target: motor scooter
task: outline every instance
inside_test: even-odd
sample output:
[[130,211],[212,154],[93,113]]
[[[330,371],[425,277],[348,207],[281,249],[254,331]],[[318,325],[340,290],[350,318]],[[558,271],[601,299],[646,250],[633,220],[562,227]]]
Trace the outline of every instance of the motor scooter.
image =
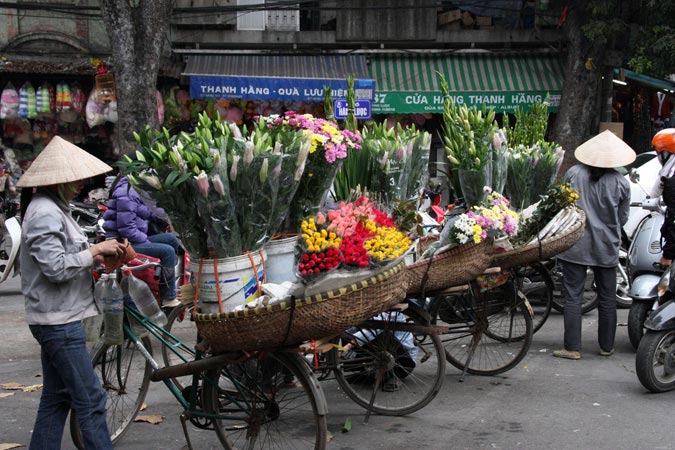
[[17,257],[19,252],[21,235],[21,225],[17,217],[15,216],[2,220],[0,227],[0,283],[6,281],[11,275],[15,277],[18,273],[18,261]]
[[675,263],[661,276],[657,289],[660,306],[648,316],[644,324],[645,332],[638,347],[636,357],[636,373],[642,385],[650,391],[657,393],[669,391],[675,389],[675,301],[674,297],[675,285]]
[[645,195],[638,202],[631,202],[631,210],[640,207],[641,215],[646,212],[634,230],[626,262],[626,270],[630,286],[628,295],[632,300],[628,316],[628,334],[631,345],[637,350],[640,341],[644,334],[643,324],[651,312],[659,306],[659,300],[657,294],[657,287],[664,269],[659,265],[662,253],[661,242],[661,229],[665,216],[665,206],[660,198],[650,198],[647,192],[640,183],[640,176],[636,170],[632,170],[629,176],[631,183],[644,191]]

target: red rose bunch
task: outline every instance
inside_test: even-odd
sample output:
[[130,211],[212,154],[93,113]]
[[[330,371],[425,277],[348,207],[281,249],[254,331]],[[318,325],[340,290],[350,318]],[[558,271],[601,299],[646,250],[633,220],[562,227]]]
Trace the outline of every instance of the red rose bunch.
[[328,271],[340,265],[343,260],[343,256],[337,248],[329,247],[324,251],[320,252],[304,253],[301,257],[301,261],[298,265],[298,269],[303,277],[320,274],[320,273]]

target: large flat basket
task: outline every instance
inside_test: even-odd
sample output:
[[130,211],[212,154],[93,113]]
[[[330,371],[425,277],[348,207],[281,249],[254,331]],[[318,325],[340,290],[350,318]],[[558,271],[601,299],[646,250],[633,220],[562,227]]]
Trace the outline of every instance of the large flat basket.
[[488,238],[477,244],[471,243],[462,245],[451,249],[439,255],[435,255],[430,258],[420,260],[406,267],[406,273],[408,284],[407,295],[412,296],[437,292],[450,287],[464,284],[474,279],[485,271],[492,263],[493,238]]
[[282,346],[295,345],[305,341],[336,335],[388,309],[405,298],[406,292],[405,263],[401,262],[390,268],[386,268],[372,277],[335,290],[292,301],[286,301],[246,310],[224,313],[196,314],[196,323],[200,334],[210,345],[215,352],[270,349]]
[[562,252],[570,248],[583,236],[584,232],[586,216],[584,212],[581,208],[577,208],[577,212],[579,213],[578,220],[564,232],[541,241],[532,243],[525,246],[506,251],[494,253],[492,265],[506,269],[538,261],[549,259]]

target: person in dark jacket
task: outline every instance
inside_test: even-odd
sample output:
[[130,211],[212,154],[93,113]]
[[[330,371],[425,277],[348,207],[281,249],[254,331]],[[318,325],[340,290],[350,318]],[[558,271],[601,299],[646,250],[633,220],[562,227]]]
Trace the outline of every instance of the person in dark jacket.
[[565,175],[565,179],[581,195],[578,203],[586,215],[584,235],[575,245],[557,256],[562,265],[564,300],[564,349],[554,351],[552,356],[576,360],[581,358],[582,303],[588,267],[592,269],[598,297],[598,340],[601,356],[613,355],[617,322],[616,301],[616,270],[619,260],[622,226],[628,221],[630,206],[630,184],[616,169],[635,161],[636,154],[626,143],[607,130],[584,143],[575,150],[575,157],[581,164],[571,167]]
[[657,157],[662,165],[655,187],[652,191],[652,195],[656,197],[662,194],[666,209],[666,216],[661,230],[662,242],[662,252],[661,265],[665,267],[670,265],[675,257],[675,176],[675,157],[672,156],[675,151],[675,128],[669,128],[660,131],[652,138],[652,145],[657,153]]
[[153,223],[166,226],[143,202],[139,195],[130,185],[127,176],[118,176],[111,186],[111,192],[103,218],[107,238],[126,238],[136,252],[161,259],[164,276],[164,282],[160,283],[160,295],[162,302],[162,307],[177,307],[180,303],[177,299],[175,277],[176,254],[180,245],[174,233],[163,233],[148,235],[149,223]]

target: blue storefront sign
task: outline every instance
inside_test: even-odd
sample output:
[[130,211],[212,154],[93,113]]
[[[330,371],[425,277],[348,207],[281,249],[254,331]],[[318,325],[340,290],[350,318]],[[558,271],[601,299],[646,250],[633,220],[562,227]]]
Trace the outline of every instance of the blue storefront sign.
[[[273,101],[293,101],[322,102],[324,99],[323,86],[331,86],[333,98],[346,98],[347,88],[346,80],[336,79],[295,78],[255,77],[216,76],[202,76],[192,75],[190,79],[190,94],[191,98],[208,99],[239,99]],[[356,99],[372,100],[375,88],[374,79],[356,79],[354,87]]]
[[[357,120],[363,120],[371,118],[371,100],[355,100],[354,115]],[[347,118],[348,108],[348,104],[346,99],[338,99],[334,101],[334,113],[335,119],[341,120]]]

